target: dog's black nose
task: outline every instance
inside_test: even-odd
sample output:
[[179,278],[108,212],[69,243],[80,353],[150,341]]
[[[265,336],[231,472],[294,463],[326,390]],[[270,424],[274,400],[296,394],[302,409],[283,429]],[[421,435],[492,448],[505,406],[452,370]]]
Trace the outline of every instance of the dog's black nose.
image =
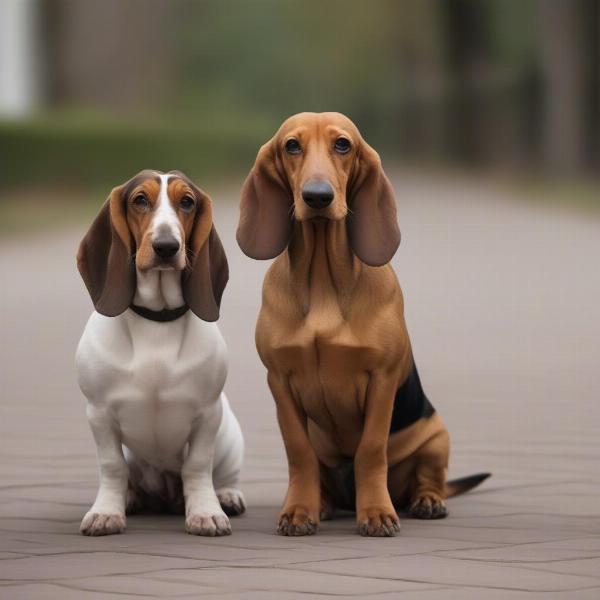
[[153,249],[158,256],[162,258],[170,258],[174,256],[178,251],[180,247],[179,243],[174,237],[170,236],[161,236],[154,240],[152,244]]
[[334,192],[330,184],[324,181],[317,181],[313,182],[309,182],[304,185],[302,191],[302,196],[307,205],[314,209],[322,209],[328,206],[333,200],[334,196]]

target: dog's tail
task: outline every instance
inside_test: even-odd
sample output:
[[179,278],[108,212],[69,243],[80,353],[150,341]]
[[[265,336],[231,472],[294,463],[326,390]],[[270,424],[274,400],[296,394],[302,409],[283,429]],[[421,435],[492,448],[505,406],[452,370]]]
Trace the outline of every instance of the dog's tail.
[[491,476],[491,473],[480,473],[446,482],[444,496],[445,498],[449,498],[455,496],[465,493],[478,485]]

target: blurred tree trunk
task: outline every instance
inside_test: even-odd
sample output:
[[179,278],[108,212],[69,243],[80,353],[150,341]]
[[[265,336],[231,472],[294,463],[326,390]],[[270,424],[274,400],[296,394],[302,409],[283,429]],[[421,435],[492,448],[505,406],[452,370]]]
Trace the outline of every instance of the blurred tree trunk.
[[590,165],[597,173],[600,168],[600,1],[590,3],[590,13],[588,21],[590,44],[590,75],[589,98],[589,141]]
[[123,109],[137,111],[140,106],[160,105],[160,93],[169,76],[168,60],[168,4],[162,0],[106,0],[99,2],[92,0],[57,0],[50,3],[49,15],[55,47],[53,56],[56,81],[54,95],[57,103],[109,108],[118,111]]
[[543,146],[546,165],[554,171],[571,172],[582,168],[586,161],[586,104],[585,100],[586,90],[588,56],[586,56],[586,15],[592,0],[539,0],[537,6],[539,19],[542,68],[545,92],[545,106],[543,118]]
[[398,109],[400,126],[399,143],[404,154],[408,157],[429,160],[435,157],[439,158],[443,153],[443,123],[441,106],[443,102],[444,86],[444,51],[441,30],[442,23],[440,16],[439,3],[435,0],[422,0],[414,3],[397,2],[393,4],[394,18],[397,25],[397,42],[399,77],[402,82]]
[[495,144],[495,138],[491,133],[486,102],[486,83],[491,73],[489,16],[486,3],[471,0],[449,0],[442,4],[446,25],[446,32],[448,69],[451,83],[449,100],[447,110],[447,142],[449,154],[472,163],[480,163],[494,153],[489,146]]

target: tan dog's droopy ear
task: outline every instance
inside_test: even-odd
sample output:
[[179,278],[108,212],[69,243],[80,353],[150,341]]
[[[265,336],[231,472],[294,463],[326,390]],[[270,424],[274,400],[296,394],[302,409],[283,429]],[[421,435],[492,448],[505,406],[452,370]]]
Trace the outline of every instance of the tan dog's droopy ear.
[[389,262],[398,248],[400,241],[400,232],[397,221],[396,204],[393,187],[383,170],[379,155],[362,139],[358,153],[354,176],[351,180],[347,199],[350,211],[347,217],[347,224],[349,239],[354,252],[361,261],[371,266],[381,266]]
[[276,143],[274,138],[260,149],[256,161],[245,182],[242,189],[240,208],[240,219],[236,236],[239,246],[246,255],[255,259],[270,259],[279,255],[288,245],[292,232],[292,194],[277,165],[277,156]]
[[229,277],[228,263],[224,249],[212,221],[212,203],[209,197],[204,192],[193,186],[198,202],[198,206],[192,231],[187,246],[189,267],[182,276],[182,285],[183,297],[194,314],[205,321],[216,321],[219,317],[221,298]]
[[125,311],[132,301],[135,291],[136,273],[131,249],[132,245],[131,236],[125,214],[125,200],[123,192],[127,184],[113,188],[112,192],[81,242],[77,255],[77,265],[97,312],[106,316],[116,316]]

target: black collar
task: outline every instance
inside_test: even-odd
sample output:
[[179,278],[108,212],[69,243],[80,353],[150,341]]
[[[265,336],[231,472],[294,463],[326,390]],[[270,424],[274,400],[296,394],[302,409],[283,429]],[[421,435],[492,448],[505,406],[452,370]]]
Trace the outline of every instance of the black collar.
[[141,317],[158,322],[168,322],[173,321],[181,317],[189,310],[189,306],[186,304],[174,309],[163,309],[159,311],[155,311],[139,305],[130,304],[129,308]]

